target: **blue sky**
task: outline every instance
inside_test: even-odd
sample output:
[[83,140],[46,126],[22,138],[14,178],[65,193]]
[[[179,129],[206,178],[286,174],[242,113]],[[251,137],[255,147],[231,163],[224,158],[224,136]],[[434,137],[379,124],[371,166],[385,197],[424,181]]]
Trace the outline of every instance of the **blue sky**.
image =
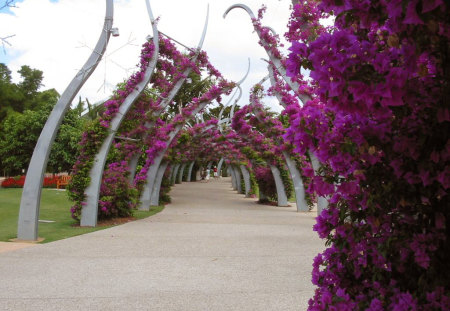
[[[4,44],[0,46],[0,63],[4,63],[8,64],[11,60],[19,56],[19,54],[17,53],[12,54],[7,44]],[[6,4],[7,0],[0,0],[0,13],[4,14],[15,15],[9,6],[2,7]],[[20,8],[21,4],[21,3],[26,0],[14,0],[9,4],[12,6]],[[3,38],[12,35],[16,36],[10,31],[6,33],[0,32],[0,37]],[[47,0],[50,2],[55,3],[59,1],[60,0]],[[14,39],[8,37],[7,41],[9,42]],[[8,50],[9,51],[5,53],[4,48]]]
[[[105,0],[18,0],[9,13],[0,12],[0,38],[14,33],[14,37],[8,40],[12,46],[6,48],[6,54],[0,48],[0,62],[6,63],[13,74],[13,79],[18,79],[17,71],[23,64],[44,71],[44,88],[54,88],[61,94],[89,56],[103,27]],[[191,47],[197,46],[204,24],[207,4],[210,3],[210,17],[206,39],[203,48],[208,54],[211,62],[228,80],[237,81],[243,77],[247,69],[247,58],[251,58],[251,72],[242,86],[243,94],[240,105],[248,103],[249,92],[252,86],[261,80],[267,74],[266,63],[260,59],[267,58],[265,51],[258,44],[258,39],[253,30],[249,16],[242,10],[235,10],[229,13],[226,19],[221,18],[224,12],[230,5],[237,3],[245,3],[256,13],[263,3],[267,5],[267,12],[262,24],[273,27],[281,35],[285,32],[289,16],[291,0],[223,0],[219,1],[203,0],[150,0],[154,16],[160,18],[158,29]],[[94,73],[80,91],[77,97],[88,98],[90,102],[96,102],[109,97],[116,84],[121,82],[134,72],[139,59],[140,49],[151,29],[144,0],[114,0],[114,26],[120,29],[120,37],[111,38],[105,56]],[[266,100],[277,112],[282,108],[272,99]]]
[[[9,7],[7,6],[4,8],[0,9],[0,13],[4,13],[13,14]],[[12,5],[20,7],[20,3],[26,0],[14,0],[12,4]],[[6,0],[0,0],[0,7],[2,7],[6,2]],[[55,3],[59,1],[60,0],[48,0],[51,2]]]

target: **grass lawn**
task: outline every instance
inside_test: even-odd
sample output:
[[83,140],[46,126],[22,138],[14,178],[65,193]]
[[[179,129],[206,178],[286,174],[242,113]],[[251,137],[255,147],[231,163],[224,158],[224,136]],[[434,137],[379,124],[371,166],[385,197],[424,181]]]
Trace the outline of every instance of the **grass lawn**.
[[[100,230],[111,227],[112,225],[91,228],[75,226],[76,221],[72,219],[70,213],[71,201],[69,200],[65,191],[59,191],[52,189],[43,189],[42,194],[39,220],[55,221],[50,223],[39,222],[38,236],[45,239],[42,243],[50,242],[86,233]],[[17,226],[22,189],[18,188],[0,188],[0,241],[6,241],[17,237]],[[153,215],[161,211],[164,207],[161,206],[152,208],[150,211],[135,211],[134,218],[141,219]]]

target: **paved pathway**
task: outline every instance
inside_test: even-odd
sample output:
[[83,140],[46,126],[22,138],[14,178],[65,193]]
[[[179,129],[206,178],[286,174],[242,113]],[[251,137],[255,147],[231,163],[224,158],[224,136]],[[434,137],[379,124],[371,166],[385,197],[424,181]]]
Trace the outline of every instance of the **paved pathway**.
[[171,195],[173,203],[167,206],[164,211],[152,217],[104,230],[60,241],[0,253],[0,310],[284,310],[305,310],[314,289],[310,282],[313,257],[322,249],[323,244],[312,230],[315,213],[296,213],[294,207],[283,208],[258,205],[254,199],[247,199],[231,190],[229,178],[207,182],[184,183],[173,188]]

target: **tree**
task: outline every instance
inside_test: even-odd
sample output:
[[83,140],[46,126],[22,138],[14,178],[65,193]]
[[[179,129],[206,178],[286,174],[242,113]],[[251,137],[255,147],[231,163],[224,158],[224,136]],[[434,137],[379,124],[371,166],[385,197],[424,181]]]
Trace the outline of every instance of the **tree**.
[[15,112],[8,114],[7,118],[3,122],[0,134],[0,152],[1,164],[4,170],[8,174],[19,174],[27,167],[39,135],[51,110],[52,105],[47,105],[45,109],[37,111],[26,110],[23,114]]
[[11,82],[11,72],[5,64],[0,63],[0,123],[4,119],[9,112],[14,111],[18,111],[24,98],[24,97],[17,85]]
[[5,64],[1,63],[0,64],[0,82],[3,83],[11,83],[11,72],[7,66]]
[[201,79],[201,75],[194,72],[191,72],[188,77],[190,81],[185,82],[175,97],[173,101],[169,106],[169,112],[174,113],[179,113],[179,105],[183,108],[189,105],[193,97],[199,98],[204,93],[213,85],[213,81],[209,78]]
[[83,118],[80,117],[84,107],[79,105],[78,106],[68,111],[62,123],[50,153],[47,171],[55,173],[58,172],[70,172],[77,157],[79,149],[79,144],[83,132],[89,121],[89,119]]
[[33,99],[38,95],[38,90],[42,85],[43,76],[43,72],[37,69],[33,69],[24,64],[18,72],[21,76],[22,80],[18,85],[20,91],[24,96],[24,100],[22,109],[35,109],[37,104]]
[[39,70],[31,68],[25,64],[18,72],[21,76],[22,80],[17,84],[12,82],[11,76],[11,72],[5,64],[0,63],[0,122],[5,119],[8,114],[14,111],[18,112],[22,112],[26,110],[34,110],[39,109],[42,104],[52,101],[59,96],[56,90],[40,92],[37,90],[42,86],[43,72]]
[[[39,136],[46,121],[54,105],[57,101],[58,97],[55,90],[50,90],[40,93],[38,97],[48,100],[45,102],[41,102],[39,110],[27,110],[23,113],[14,112],[9,114],[1,126],[0,137],[0,162],[4,171],[9,175],[21,174],[23,169],[27,168]],[[78,146],[84,126],[87,120],[80,117],[81,111],[79,107],[74,109],[70,109],[66,115],[53,145],[48,164],[48,172],[54,172],[69,171],[72,167],[75,161],[78,150]]]

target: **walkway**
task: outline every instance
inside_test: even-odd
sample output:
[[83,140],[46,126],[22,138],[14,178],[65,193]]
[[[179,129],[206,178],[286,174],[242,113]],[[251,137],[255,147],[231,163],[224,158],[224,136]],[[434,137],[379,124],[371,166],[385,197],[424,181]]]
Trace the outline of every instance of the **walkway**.
[[231,190],[229,178],[208,182],[184,183],[173,188],[171,195],[173,202],[161,213],[149,218],[108,229],[68,239],[7,252],[0,253],[0,310],[231,310],[305,310],[314,289],[310,282],[313,257],[322,249],[323,243],[312,230],[315,213],[296,213],[293,207],[285,208],[257,205],[254,199],[247,199]]

